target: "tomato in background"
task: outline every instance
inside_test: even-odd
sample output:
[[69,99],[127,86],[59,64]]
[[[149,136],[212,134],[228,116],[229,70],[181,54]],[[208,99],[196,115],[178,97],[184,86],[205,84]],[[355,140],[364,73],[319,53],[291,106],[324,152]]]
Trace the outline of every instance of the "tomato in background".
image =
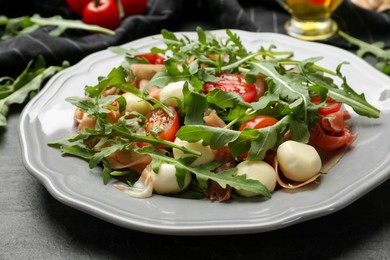
[[83,22],[88,24],[97,25],[108,29],[115,30],[120,24],[119,10],[114,0],[100,0],[98,6],[93,2],[89,2],[85,7],[83,11],[82,18]]
[[143,58],[148,60],[150,64],[164,64],[164,60],[165,60],[163,56],[157,54],[147,53],[148,54],[143,54],[135,56],[142,59]]
[[241,95],[241,96],[245,102],[253,102],[256,96],[257,92],[255,84],[250,84],[245,81],[245,76],[240,74],[224,73],[220,73],[216,75],[216,76],[222,79],[217,82],[206,82],[204,86],[206,94],[214,89],[218,89],[222,90],[226,92],[235,92]]
[[156,137],[160,139],[173,142],[176,137],[176,132],[180,129],[180,124],[179,117],[174,107],[169,106],[169,108],[173,114],[173,117],[170,117],[162,108],[158,108],[153,110],[146,115],[146,121],[144,127],[148,135],[150,135],[152,131],[156,128],[161,128],[161,130],[157,133]]
[[147,5],[147,0],[120,0],[123,7],[124,12],[126,17],[133,15],[137,15],[142,14],[145,12]]
[[261,116],[256,116],[246,121],[240,126],[239,131],[243,131],[245,128],[260,129],[266,127],[271,126],[277,123],[278,121],[277,119],[273,118],[274,117],[259,115]]
[[91,0],[66,0],[66,2],[71,11],[75,13],[75,14],[82,15],[84,8]]

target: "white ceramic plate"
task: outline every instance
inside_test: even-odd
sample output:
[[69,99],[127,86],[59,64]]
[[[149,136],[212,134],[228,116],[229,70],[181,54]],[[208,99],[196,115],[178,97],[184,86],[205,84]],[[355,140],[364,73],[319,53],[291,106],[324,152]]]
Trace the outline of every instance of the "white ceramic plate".
[[[76,65],[67,69],[53,77],[44,88],[25,108],[22,114],[19,128],[24,163],[29,172],[39,180],[56,199],[70,206],[122,227],[152,233],[182,235],[201,235],[236,234],[262,232],[278,229],[297,223],[329,214],[346,206],[359,198],[389,178],[390,174],[390,138],[388,134],[390,127],[390,79],[356,56],[343,50],[322,44],[296,40],[287,36],[270,33],[256,33],[240,31],[233,31],[238,33],[247,48],[254,51],[261,45],[267,48],[271,44],[275,44],[279,50],[294,50],[296,58],[301,59],[316,56],[324,57],[320,64],[334,70],[340,62],[347,61],[351,64],[343,66],[342,71],[348,78],[350,84],[358,92],[365,92],[368,101],[382,110],[381,119],[370,119],[357,116],[351,110],[353,131],[359,134],[351,149],[331,171],[320,179],[320,184],[293,192],[281,190],[274,192],[272,199],[264,201],[254,200],[223,203],[211,202],[207,200],[195,200],[181,199],[157,195],[147,199],[138,199],[132,198],[114,188],[111,184],[103,185],[100,169],[90,170],[86,162],[77,158],[61,156],[59,150],[47,146],[49,142],[75,133],[72,117],[75,109],[63,99],[69,96],[82,96],[84,85],[97,84],[97,77],[106,75],[114,67],[119,66],[123,58],[108,51],[101,51],[89,56]],[[151,36],[124,45],[124,47],[145,50],[162,43]],[[184,33],[193,39],[197,37],[194,32]],[[225,31],[212,31],[218,35],[225,35]]]

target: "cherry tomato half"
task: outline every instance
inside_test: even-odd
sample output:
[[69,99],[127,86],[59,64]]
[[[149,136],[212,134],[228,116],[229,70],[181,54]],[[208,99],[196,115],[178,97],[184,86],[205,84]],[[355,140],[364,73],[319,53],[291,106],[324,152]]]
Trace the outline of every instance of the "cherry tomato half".
[[121,3],[123,7],[124,12],[126,17],[129,16],[134,15],[138,15],[144,13],[146,9],[147,5],[147,0],[121,0]]
[[89,2],[85,7],[82,14],[82,19],[84,23],[96,25],[109,29],[113,30],[117,28],[120,24],[120,19],[118,7],[114,0],[100,0],[98,6],[93,2]]
[[178,115],[174,107],[169,107],[173,114],[173,117],[170,117],[162,108],[158,108],[153,110],[146,115],[146,121],[144,127],[148,135],[157,127],[163,129],[156,134],[157,138],[164,140],[170,141],[174,141],[176,137],[176,132],[180,129],[180,124]]
[[157,54],[147,53],[148,54],[143,54],[135,56],[142,59],[143,58],[148,60],[150,64],[164,64],[164,60],[165,60],[163,56]]
[[204,86],[206,94],[214,89],[218,89],[222,90],[226,92],[235,92],[241,95],[244,101],[249,102],[253,102],[256,96],[256,88],[255,84],[251,85],[245,81],[245,76],[240,74],[222,73],[215,75],[222,79],[217,82],[206,82]]
[[[329,114],[337,112],[341,109],[343,103],[334,101],[332,98],[328,97],[324,105],[318,109],[318,113],[323,116],[329,115]],[[316,96],[312,97],[312,102],[315,104],[319,104],[320,100],[320,98],[319,96]]]
[[246,121],[240,126],[239,131],[243,131],[246,128],[258,129],[274,125],[275,124],[279,121],[278,120],[272,117],[268,116],[264,116],[260,115],[262,116],[256,116]]

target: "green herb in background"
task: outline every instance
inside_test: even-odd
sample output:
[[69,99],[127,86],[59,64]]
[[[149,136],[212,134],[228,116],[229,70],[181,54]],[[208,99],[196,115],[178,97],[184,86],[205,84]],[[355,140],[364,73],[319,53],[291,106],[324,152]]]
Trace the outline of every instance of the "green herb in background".
[[36,94],[41,88],[44,82],[55,74],[63,69],[68,66],[68,62],[64,62],[62,66],[53,66],[47,67],[43,57],[39,55],[36,60],[30,61],[24,71],[15,79],[8,77],[0,77],[0,126],[7,126],[7,121],[6,117],[9,110],[9,106],[13,104],[21,104]]
[[79,20],[71,20],[65,19],[60,16],[55,16],[47,18],[42,17],[35,13],[32,17],[26,16],[14,18],[9,18],[5,16],[0,16],[0,26],[5,26],[3,35],[1,36],[1,40],[7,39],[17,35],[28,34],[42,27],[49,27],[47,26],[55,27],[55,29],[51,30],[49,34],[53,36],[58,36],[62,34],[66,29],[77,29],[103,33],[111,35],[116,33],[113,31],[99,26],[86,24]]
[[369,54],[373,55],[376,59],[377,60],[376,67],[384,73],[388,75],[390,75],[390,49],[386,50],[384,48],[384,42],[378,42],[371,44],[358,39],[348,35],[342,31],[339,31],[339,35],[353,45],[357,46],[359,48],[357,52],[357,56],[363,57],[368,54]]

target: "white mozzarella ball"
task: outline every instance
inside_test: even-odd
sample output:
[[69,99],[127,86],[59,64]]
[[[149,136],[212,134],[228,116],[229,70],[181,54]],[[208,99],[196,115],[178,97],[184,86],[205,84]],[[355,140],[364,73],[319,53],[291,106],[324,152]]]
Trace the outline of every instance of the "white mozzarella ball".
[[[161,89],[159,99],[161,101],[166,105],[169,106],[178,106],[178,103],[176,99],[183,101],[184,100],[183,89],[186,81],[177,81],[179,82],[174,82],[170,83],[163,88]],[[188,83],[188,87],[192,92],[193,88],[192,85]]]
[[[271,192],[274,190],[277,182],[275,169],[267,163],[263,161],[243,161],[237,165],[237,175],[242,175],[246,174],[247,179],[252,179],[257,180],[265,186]],[[259,194],[250,191],[242,190],[237,190],[235,192],[241,196],[247,197],[251,197],[259,195]]]
[[285,177],[291,180],[300,182],[308,180],[318,174],[321,168],[321,159],[318,153],[312,146],[294,141],[289,140],[283,143],[278,147],[277,152],[277,158],[279,166]]
[[132,93],[128,92],[127,92],[123,94],[123,96],[126,100],[127,104],[126,107],[126,111],[132,112],[130,111],[135,111],[141,114],[145,115],[154,109],[153,108],[153,107],[148,101],[144,100],[141,98]]
[[[211,149],[209,146],[203,146],[201,141],[191,143],[184,140],[182,140],[178,138],[176,138],[174,142],[175,144],[186,147],[187,148],[195,150],[201,153],[201,155],[196,158],[196,160],[192,162],[191,166],[199,166],[203,164],[209,163],[215,160],[216,156],[216,151]],[[191,154],[185,153],[179,149],[173,148],[173,155],[175,159],[177,159],[187,157],[192,157],[195,155]]]
[[151,180],[153,184],[153,187],[154,191],[160,194],[168,194],[177,193],[183,190],[190,184],[191,180],[191,176],[190,172],[186,173],[183,187],[181,189],[179,186],[176,175],[176,170],[175,166],[171,164],[163,163],[161,165],[157,174],[153,171],[151,171]]

